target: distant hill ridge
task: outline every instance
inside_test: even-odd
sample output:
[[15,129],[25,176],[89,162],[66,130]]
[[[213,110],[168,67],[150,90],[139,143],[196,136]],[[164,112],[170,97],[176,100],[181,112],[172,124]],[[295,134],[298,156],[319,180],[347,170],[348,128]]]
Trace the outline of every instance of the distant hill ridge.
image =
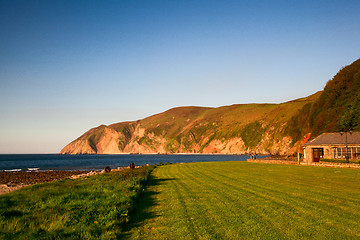
[[104,154],[127,153],[207,153],[240,154],[252,152],[267,154],[292,155],[299,150],[300,143],[304,135],[310,132],[313,138],[324,132],[338,131],[350,129],[359,130],[360,122],[360,59],[340,70],[331,81],[327,83],[324,90],[307,97],[279,104],[238,104],[216,108],[202,107],[182,107],[174,108],[138,121],[117,123],[108,126],[104,125],[91,129],[62,149],[61,154]]

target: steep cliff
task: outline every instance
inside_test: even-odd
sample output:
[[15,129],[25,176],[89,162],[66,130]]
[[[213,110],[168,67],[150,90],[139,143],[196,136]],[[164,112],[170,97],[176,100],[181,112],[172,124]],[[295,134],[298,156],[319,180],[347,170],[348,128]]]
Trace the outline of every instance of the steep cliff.
[[235,105],[216,108],[192,107],[183,107],[171,109],[167,111],[138,121],[113,124],[108,126],[102,125],[87,132],[66,146],[60,153],[64,154],[99,154],[122,153],[208,153],[239,154],[253,151],[266,154],[291,154],[296,151],[296,145],[288,136],[284,136],[283,131],[287,121],[306,104],[314,101],[320,95],[318,93],[308,97],[280,104],[251,104]]
[[268,154],[291,155],[299,150],[301,140],[309,132],[313,138],[325,131],[332,131],[354,129],[360,129],[360,59],[344,68],[331,80],[327,84],[324,91],[318,92],[308,97],[280,104],[240,104],[216,108],[196,107],[178,107],[149,117],[138,121],[117,123],[108,126],[102,125],[87,132],[66,146],[60,153],[65,154],[99,154],[122,153],[210,153],[239,154],[253,152]]

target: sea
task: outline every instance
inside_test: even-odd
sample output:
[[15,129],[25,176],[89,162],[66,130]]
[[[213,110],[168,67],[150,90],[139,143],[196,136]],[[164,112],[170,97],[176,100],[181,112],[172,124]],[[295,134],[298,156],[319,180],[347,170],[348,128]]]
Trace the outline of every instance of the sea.
[[[107,166],[113,169],[129,166],[131,162],[138,166],[149,164],[150,165],[162,163],[177,163],[200,162],[236,161],[245,161],[251,156],[247,155],[223,155],[213,154],[209,155],[199,154],[171,154],[167,155],[157,154],[148,155],[138,154],[125,154],[103,155],[72,155],[50,154],[0,154],[0,171],[37,171],[60,170],[90,170],[102,170]],[[258,158],[267,157],[265,156],[258,156]]]

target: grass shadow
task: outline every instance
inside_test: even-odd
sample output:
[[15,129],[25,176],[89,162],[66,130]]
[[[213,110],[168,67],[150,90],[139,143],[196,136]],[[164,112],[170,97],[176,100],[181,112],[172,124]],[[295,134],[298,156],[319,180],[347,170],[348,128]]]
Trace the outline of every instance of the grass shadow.
[[159,204],[156,203],[155,196],[160,193],[153,190],[153,186],[162,185],[164,182],[173,180],[175,179],[170,178],[162,179],[158,179],[151,175],[150,175],[144,191],[138,199],[134,202],[132,214],[130,214],[130,219],[129,223],[124,226],[122,234],[119,236],[122,238],[129,238],[131,229],[141,226],[142,223],[147,220],[159,216],[155,213],[150,211],[151,207]]

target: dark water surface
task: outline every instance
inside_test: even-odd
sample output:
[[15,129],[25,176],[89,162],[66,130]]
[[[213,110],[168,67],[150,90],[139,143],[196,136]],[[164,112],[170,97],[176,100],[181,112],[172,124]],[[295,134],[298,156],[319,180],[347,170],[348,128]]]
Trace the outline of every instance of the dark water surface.
[[[4,170],[8,171],[51,170],[98,170],[103,169],[107,166],[114,168],[128,166],[132,161],[137,166],[149,164],[167,163],[196,162],[230,161],[244,161],[249,158],[249,155],[168,155],[70,155],[48,154],[0,154],[0,171]],[[262,158],[266,156],[258,156]]]

